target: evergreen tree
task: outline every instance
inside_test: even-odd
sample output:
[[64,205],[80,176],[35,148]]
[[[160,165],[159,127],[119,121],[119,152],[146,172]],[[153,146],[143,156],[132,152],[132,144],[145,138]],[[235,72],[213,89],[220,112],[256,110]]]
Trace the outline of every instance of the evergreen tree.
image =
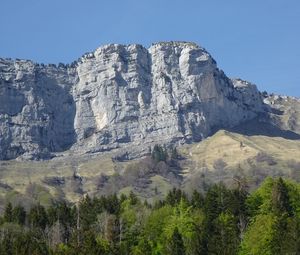
[[170,253],[168,254],[177,255],[185,255],[185,249],[182,237],[178,230],[177,226],[174,230],[173,234],[170,241],[169,242],[168,249]]
[[183,201],[188,202],[187,196],[181,189],[177,189],[174,187],[173,189],[169,191],[166,197],[165,202],[170,205],[173,206],[174,206],[179,203],[180,203],[181,200],[185,200]]
[[135,193],[131,191],[129,195],[129,200],[131,205],[136,205],[139,201],[139,200],[136,194],[133,194]]
[[274,181],[272,192],[272,208],[273,212],[277,215],[288,214],[290,217],[292,214],[292,209],[289,200],[289,196],[287,187],[282,178],[280,177],[279,179]]
[[204,209],[205,217],[203,223],[202,245],[203,249],[202,253],[207,253],[214,249],[216,244],[215,240],[219,239],[219,228],[220,228],[218,220],[221,214],[230,212],[232,208],[231,206],[233,202],[233,197],[231,191],[226,188],[221,182],[220,184],[211,186],[208,191],[205,198],[204,203]]
[[12,255],[14,254],[13,243],[13,237],[12,233],[8,231],[4,236],[0,246],[0,255]]
[[231,206],[232,208],[231,210],[232,214],[236,217],[240,239],[242,239],[243,235],[245,231],[250,217],[246,202],[249,194],[248,193],[243,187],[239,187],[241,188],[235,189],[232,192],[232,202]]
[[11,203],[9,202],[6,206],[4,212],[4,221],[7,222],[12,222],[13,220],[13,208]]
[[227,255],[232,254],[236,254],[238,249],[240,240],[237,225],[236,218],[230,213],[225,213],[223,211],[213,223],[215,227],[213,235],[211,235],[208,248],[209,254],[223,254]]
[[94,205],[93,201],[87,194],[80,202],[79,206],[80,218],[80,226],[82,229],[83,230],[88,230],[92,224],[96,222],[97,218],[97,214]]
[[47,214],[45,209],[42,205],[38,204],[31,208],[28,216],[29,224],[32,226],[30,227],[45,229],[48,223],[48,219]]
[[[252,254],[276,254],[280,255],[291,254],[298,254],[300,246],[299,237],[300,232],[299,223],[299,217],[295,216],[297,211],[294,207],[300,208],[299,199],[300,198],[299,185],[291,182],[285,181],[281,178],[275,179],[267,178],[264,182],[248,199],[248,206],[251,210],[252,218],[251,223],[246,232],[242,242],[240,253],[241,255]],[[289,193],[290,190],[294,192]]]
[[155,162],[166,161],[168,157],[168,154],[166,149],[159,145],[155,145],[152,151],[151,156],[152,158]]
[[196,191],[192,194],[190,203],[184,191],[175,188],[169,191],[165,199],[157,202],[152,206],[146,203],[142,203],[133,192],[128,197],[124,196],[119,199],[116,194],[93,199],[87,196],[80,202],[78,208],[65,202],[54,203],[47,210],[39,204],[32,206],[27,214],[22,206],[13,207],[9,202],[5,207],[0,222],[0,254],[37,255],[43,254],[72,255],[94,254],[109,255],[119,254],[124,255],[184,254],[197,255],[205,254],[274,255],[300,254],[300,184],[292,181],[280,178],[276,179],[267,178],[260,187],[249,195],[240,185],[238,189],[228,189],[222,184],[214,185],[203,195]]
[[100,255],[104,254],[104,253],[101,246],[99,245],[98,244],[96,240],[95,233],[92,233],[94,232],[90,230],[85,232],[84,233],[82,246],[80,248],[80,253],[78,254],[87,255],[85,254],[94,255]]
[[109,196],[108,196],[105,201],[105,209],[108,213],[113,214],[114,214],[118,215],[120,212],[120,202],[116,194],[114,194]]
[[12,214],[13,222],[15,222],[20,225],[24,225],[25,224],[26,216],[26,212],[24,208],[20,205],[16,206],[12,211]]
[[204,205],[204,199],[202,195],[202,194],[195,190],[194,189],[191,199],[191,206],[192,204],[193,208],[197,208],[199,209],[203,207]]

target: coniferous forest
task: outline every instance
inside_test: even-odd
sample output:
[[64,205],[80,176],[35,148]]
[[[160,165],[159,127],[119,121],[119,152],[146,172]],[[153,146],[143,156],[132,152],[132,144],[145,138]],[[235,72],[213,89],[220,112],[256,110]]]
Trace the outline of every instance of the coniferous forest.
[[180,190],[175,188],[168,193],[164,200],[151,204],[141,200],[133,193],[127,196],[123,195],[119,196],[115,195],[91,198],[87,195],[77,204],[69,204],[65,202],[56,203],[46,208],[38,204],[32,207],[27,211],[21,206],[8,203],[0,220],[0,254],[71,254],[125,254],[143,255],[166,254],[178,255],[191,254],[238,254],[242,255],[251,254],[300,254],[300,185],[293,181],[280,178],[267,178],[258,189],[248,194],[242,184],[232,190],[227,188],[222,184],[212,185],[204,195],[195,191],[189,196]]

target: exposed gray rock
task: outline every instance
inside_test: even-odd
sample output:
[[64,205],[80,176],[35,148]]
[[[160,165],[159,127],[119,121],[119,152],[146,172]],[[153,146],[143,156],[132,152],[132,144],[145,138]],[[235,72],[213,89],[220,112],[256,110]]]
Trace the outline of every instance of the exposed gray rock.
[[0,159],[8,159],[15,158],[22,154],[26,157],[36,159],[50,157],[49,152],[54,151],[61,151],[65,150],[75,142],[75,133],[73,125],[75,113],[75,104],[71,93],[73,86],[76,82],[77,76],[75,70],[62,69],[54,67],[41,67],[29,61],[22,61],[0,60]]
[[235,89],[238,95],[236,96],[242,101],[244,106],[248,109],[251,110],[251,109],[257,112],[262,112],[262,99],[261,94],[258,90],[256,86],[250,82],[239,79],[231,79]]
[[0,59],[0,159],[11,159],[22,155],[26,158],[38,159],[51,156],[51,153],[69,150],[75,153],[97,152],[126,147],[129,153],[142,153],[148,150],[148,146],[158,143],[168,144],[198,141],[208,136],[213,130],[223,127],[232,127],[242,122],[256,117],[258,113],[265,111],[261,95],[254,85],[238,80],[230,81],[222,71],[218,69],[214,60],[206,50],[192,43],[179,42],[155,43],[148,49],[138,45],[122,45],[114,44],[102,46],[92,53],[88,53],[71,65],[47,66],[35,64],[31,61]]
[[284,130],[288,130],[300,134],[300,99],[295,97],[285,96],[270,94],[265,96],[264,100],[265,104],[269,106],[269,114],[270,122]]

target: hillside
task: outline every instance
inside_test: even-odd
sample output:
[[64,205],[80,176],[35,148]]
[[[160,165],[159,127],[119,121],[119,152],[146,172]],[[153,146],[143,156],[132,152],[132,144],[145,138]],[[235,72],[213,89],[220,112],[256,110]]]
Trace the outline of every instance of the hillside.
[[[221,181],[230,186],[243,185],[251,189],[255,187],[267,176],[286,176],[299,180],[300,99],[260,92],[254,84],[240,79],[230,79],[218,68],[215,60],[203,47],[187,42],[159,42],[148,48],[135,44],[129,45],[111,44],[102,46],[91,53],[87,53],[71,64],[45,65],[26,60],[0,59],[0,184],[1,204],[8,200],[28,206],[38,201],[45,205],[51,204],[53,200],[65,199],[76,203],[84,194],[97,195],[116,193],[129,194],[132,190],[143,199],[150,201],[161,200],[173,185],[189,192],[194,188],[204,192],[212,183]],[[161,145],[160,160],[152,158],[155,145]]]
[[14,203],[26,203],[26,207],[37,201],[46,205],[51,203],[52,199],[65,199],[75,202],[85,194],[96,195],[111,194],[115,192],[127,194],[132,190],[143,199],[147,199],[151,202],[163,198],[172,187],[179,187],[188,192],[194,189],[205,191],[210,184],[222,181],[229,186],[235,186],[241,183],[251,189],[258,186],[266,176],[283,176],[292,178],[300,181],[300,141],[276,137],[270,137],[259,135],[248,136],[224,130],[220,130],[212,136],[201,142],[183,146],[178,148],[178,155],[176,159],[165,162],[155,162],[148,156],[138,159],[126,161],[119,160],[112,154],[76,157],[68,157],[56,158],[49,161],[1,161],[1,178],[0,187],[2,198],[2,205],[7,198]]
[[248,136],[223,130],[216,133],[215,135],[200,143],[185,147],[182,152],[187,159],[184,163],[184,172],[186,179],[184,186],[190,190],[196,187],[201,189],[205,189],[204,183],[218,182],[221,181],[230,185],[237,185],[241,182],[250,188],[256,187],[266,176],[284,176],[299,180],[300,160],[299,162],[300,152],[300,140],[291,140],[280,137],[271,137],[260,135],[256,135]]

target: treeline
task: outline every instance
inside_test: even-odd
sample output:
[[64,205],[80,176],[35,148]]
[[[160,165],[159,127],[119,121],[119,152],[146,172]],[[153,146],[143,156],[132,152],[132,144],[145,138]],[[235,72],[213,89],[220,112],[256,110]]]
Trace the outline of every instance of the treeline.
[[69,204],[65,202],[56,203],[47,208],[37,204],[27,211],[21,206],[8,203],[0,220],[0,254],[8,255],[13,254],[90,254],[117,254],[152,255],[167,254],[174,255],[197,254],[220,254],[227,255],[238,254],[242,255],[251,254],[300,254],[300,184],[288,180],[267,178],[263,184],[255,191],[250,194],[241,185],[234,189],[228,189],[222,184],[211,186],[205,194],[194,191],[190,197],[178,189],[174,189],[169,192],[164,200],[151,204],[140,200],[134,193],[118,196],[114,195],[91,198],[86,196],[76,204]]

